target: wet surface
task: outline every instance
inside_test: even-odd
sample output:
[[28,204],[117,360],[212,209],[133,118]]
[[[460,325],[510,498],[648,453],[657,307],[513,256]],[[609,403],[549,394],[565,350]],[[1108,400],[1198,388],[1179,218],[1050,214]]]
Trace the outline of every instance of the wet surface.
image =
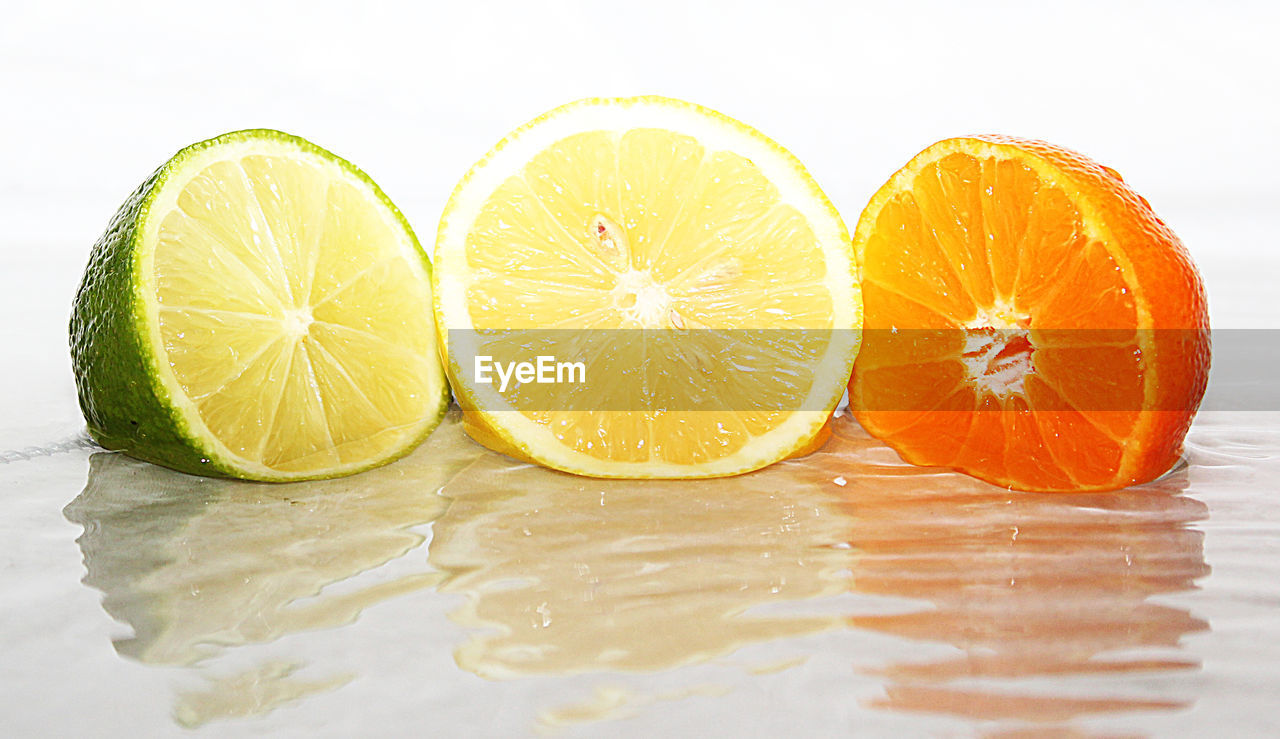
[[[350,478],[281,486],[196,478],[68,442],[52,455],[29,455],[0,467],[10,509],[5,538],[20,541],[6,564],[6,673],[28,676],[9,699],[52,693],[81,712],[49,713],[15,729],[146,728],[154,734],[206,727],[218,734],[447,728],[485,733],[645,733],[675,729],[758,734],[800,729],[823,733],[876,730],[910,734],[986,735],[1010,732],[1159,735],[1204,732],[1224,721],[1247,732],[1274,729],[1280,566],[1280,509],[1267,487],[1280,471],[1280,432],[1272,414],[1204,414],[1193,429],[1184,463],[1154,484],[1106,494],[1024,494],[1002,490],[954,473],[906,465],[846,417],[820,452],[742,477],[698,482],[590,480],[524,465],[471,444],[452,415],[419,451],[393,465]],[[56,523],[47,514],[60,489],[65,507]]]

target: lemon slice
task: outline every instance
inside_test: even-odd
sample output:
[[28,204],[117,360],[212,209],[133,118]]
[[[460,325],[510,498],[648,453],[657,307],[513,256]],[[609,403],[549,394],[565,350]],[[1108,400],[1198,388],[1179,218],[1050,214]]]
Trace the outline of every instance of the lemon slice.
[[[557,109],[516,130],[480,161],[456,188],[442,217],[435,252],[435,311],[447,352],[446,365],[470,435],[494,449],[561,470],[601,477],[707,477],[749,472],[810,447],[841,395],[859,345],[861,302],[849,235],[837,212],[797,159],[762,134],[726,116],[688,103],[656,97],[584,100]],[[472,364],[481,356],[508,356],[535,345],[559,362],[583,364],[585,385],[516,381],[504,394]]]
[[264,480],[335,477],[372,467],[406,453],[438,423],[448,403],[448,388],[439,359],[431,313],[430,264],[403,216],[369,178],[351,164],[303,140],[272,130],[235,132],[183,149],[131,195],[96,245],[73,311],[72,349],[81,401],[92,435],[105,446],[188,472]]

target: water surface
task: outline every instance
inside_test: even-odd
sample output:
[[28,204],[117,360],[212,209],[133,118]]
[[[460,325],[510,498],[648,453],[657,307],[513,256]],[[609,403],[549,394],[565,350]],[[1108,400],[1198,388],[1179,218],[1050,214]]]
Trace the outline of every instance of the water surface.
[[[522,464],[472,445],[452,415],[421,449],[394,465],[345,479],[274,486],[197,478],[75,444],[0,467],[11,496],[34,503],[87,459],[87,478],[66,493],[63,526],[17,534],[44,537],[58,565],[39,578],[34,560],[18,561],[4,635],[36,680],[31,688],[83,706],[85,726],[146,728],[151,734],[208,729],[220,734],[407,731],[431,727],[484,734],[693,732],[721,734],[892,732],[900,734],[1195,734],[1225,722],[1244,731],[1271,731],[1280,629],[1276,532],[1280,511],[1268,489],[1280,468],[1280,430],[1268,414],[1203,414],[1190,438],[1185,462],[1156,483],[1106,494],[1025,494],[999,489],[951,472],[908,466],[846,418],[820,453],[725,480],[636,482],[583,479]],[[104,697],[125,697],[129,710],[102,716]]]

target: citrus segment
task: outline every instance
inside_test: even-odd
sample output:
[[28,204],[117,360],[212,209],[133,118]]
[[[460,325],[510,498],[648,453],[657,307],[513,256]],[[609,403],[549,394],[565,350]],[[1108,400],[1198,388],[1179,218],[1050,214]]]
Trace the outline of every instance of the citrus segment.
[[[350,164],[300,139],[270,131],[244,131],[185,148],[138,191],[116,218],[128,220],[131,231],[108,230],[94,256],[128,267],[107,275],[92,263],[77,303],[72,340],[91,429],[105,445],[187,471],[268,480],[325,477],[357,471],[402,455],[435,426],[447,402],[447,386],[437,357],[428,263],[407,224],[378,188]],[[104,289],[121,289],[130,297],[125,309],[105,304]],[[101,365],[111,359],[124,362],[131,376],[106,376]],[[129,398],[109,385],[130,380],[146,391]]]
[[1181,242],[1114,172],[1052,145],[1002,136],[944,140],[921,153],[885,184],[863,212],[853,241],[863,269],[866,337],[850,385],[850,401],[860,422],[911,462],[952,467],[1000,485],[1029,490],[1111,489],[1152,479],[1171,467],[1204,389],[1208,362],[1207,314],[1202,283]]
[[[442,220],[436,250],[436,311],[441,332],[475,332],[476,347],[463,353],[450,343],[448,369],[474,436],[495,448],[563,470],[608,477],[692,477],[732,474],[759,468],[801,448],[818,433],[839,397],[857,348],[860,313],[856,270],[840,218],[802,167],[779,146],[736,121],[696,106],[660,98],[588,99],[556,110],[517,131],[474,167],[454,193]],[[499,398],[480,386],[468,365],[474,352],[498,354],[534,344],[585,365],[593,382],[553,389],[522,383]],[[520,330],[573,332],[556,341]]]

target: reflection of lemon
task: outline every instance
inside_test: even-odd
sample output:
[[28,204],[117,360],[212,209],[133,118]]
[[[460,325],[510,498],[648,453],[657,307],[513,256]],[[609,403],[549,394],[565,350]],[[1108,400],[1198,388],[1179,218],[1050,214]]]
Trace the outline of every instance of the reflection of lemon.
[[93,437],[104,446],[187,472],[265,480],[287,480],[332,477],[367,469],[405,454],[436,426],[449,400],[430,317],[429,263],[404,218],[375,184],[353,165],[304,140],[275,131],[255,130],[228,134],[185,148],[162,166],[125,202],[96,246],[75,303],[71,327],[72,350],[81,404]]
[[[494,407],[469,364],[471,355],[451,345],[448,371],[477,438],[499,450],[563,470],[603,477],[698,477],[727,475],[757,469],[794,453],[813,438],[840,397],[857,351],[860,301],[849,236],[838,215],[804,168],[777,144],[735,120],[685,102],[648,98],[586,100],[557,109],[516,131],[479,162],[456,189],[443,216],[436,246],[435,305],[440,331],[469,332],[508,329],[574,329],[582,335],[562,348],[578,350],[557,360],[582,362],[598,382],[576,393],[571,406]],[[684,351],[668,352],[656,337],[641,335],[623,352],[601,337],[619,329],[645,329],[661,335],[684,335]],[[743,357],[720,332],[765,329],[752,343],[754,371],[742,371]],[[648,401],[638,410],[618,406],[619,395]]]
[[752,474],[710,481],[659,481],[587,480],[488,455],[467,468],[442,489],[450,508],[434,525],[429,562],[447,575],[439,590],[467,594],[467,604],[452,618],[482,630],[459,648],[455,656],[463,668],[492,679],[596,671],[645,671],[667,669],[724,655],[748,645],[803,636],[843,627],[841,616],[820,613],[819,599],[848,591],[855,556],[845,542],[852,523],[841,507],[841,490],[820,467],[832,465],[825,450],[803,460],[785,462]]

